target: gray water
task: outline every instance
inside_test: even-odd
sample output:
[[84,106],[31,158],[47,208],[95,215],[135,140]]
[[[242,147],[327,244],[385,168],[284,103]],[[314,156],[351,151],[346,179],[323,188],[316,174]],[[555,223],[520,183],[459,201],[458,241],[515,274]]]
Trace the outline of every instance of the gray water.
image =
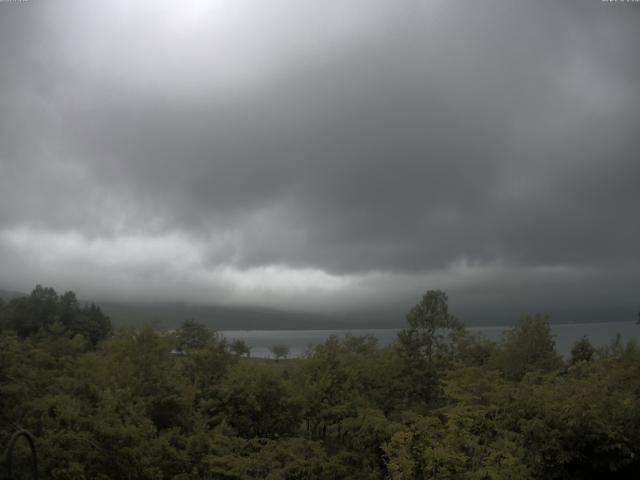
[[[242,339],[251,347],[251,356],[271,359],[270,347],[275,344],[283,344],[290,348],[290,357],[298,357],[310,348],[322,343],[332,335],[342,337],[347,334],[358,335],[371,335],[377,338],[381,346],[389,345],[395,340],[399,329],[355,329],[351,330],[265,330],[233,331],[229,330],[220,332],[227,340]],[[585,336],[597,347],[609,345],[619,332],[624,343],[632,339],[640,340],[640,326],[633,322],[607,322],[603,323],[559,324],[550,325],[555,338],[557,351],[563,355],[567,356],[576,341]],[[472,332],[478,333],[491,340],[501,340],[503,333],[511,326],[488,326],[486,327],[471,327],[467,329]]]

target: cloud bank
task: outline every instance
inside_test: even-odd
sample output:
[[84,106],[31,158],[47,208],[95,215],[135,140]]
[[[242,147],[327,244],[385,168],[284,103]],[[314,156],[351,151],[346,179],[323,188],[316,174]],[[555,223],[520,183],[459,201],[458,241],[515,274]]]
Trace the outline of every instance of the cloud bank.
[[428,288],[446,288],[458,303],[468,305],[626,305],[640,302],[640,223],[637,218],[640,201],[640,66],[636,49],[640,11],[634,4],[544,1],[523,3],[496,1],[474,3],[412,0],[401,5],[375,0],[277,1],[258,4],[247,0],[171,2],[35,1],[0,6],[0,286],[27,289],[37,282],[77,290],[82,297],[165,299],[331,311],[406,302]]

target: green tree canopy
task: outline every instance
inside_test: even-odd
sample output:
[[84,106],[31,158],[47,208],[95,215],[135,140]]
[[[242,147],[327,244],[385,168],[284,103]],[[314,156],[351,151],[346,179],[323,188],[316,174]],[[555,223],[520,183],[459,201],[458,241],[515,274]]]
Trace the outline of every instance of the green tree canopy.
[[216,339],[216,335],[214,331],[204,324],[193,320],[185,320],[175,332],[176,340],[176,345],[179,350],[186,351],[190,351],[204,348],[213,343]]
[[289,355],[290,351],[289,347],[287,345],[281,344],[275,344],[270,347],[270,350],[276,361],[280,360],[281,358],[285,358]]
[[593,360],[596,352],[595,347],[591,343],[585,335],[581,339],[576,342],[572,348],[571,353],[571,357],[570,362],[572,365],[584,361],[588,362]]
[[465,332],[462,323],[449,313],[447,294],[440,290],[429,290],[423,296],[419,303],[414,306],[407,315],[407,319],[409,326],[398,333],[398,345],[399,351],[405,361],[406,377],[416,398],[428,401],[435,396],[438,382],[437,367],[452,359],[457,349],[459,339],[464,337]]
[[14,298],[2,309],[4,313],[2,314],[4,327],[15,331],[22,339],[41,331],[51,334],[63,335],[71,338],[80,334],[94,346],[99,342],[107,337],[111,331],[111,321],[96,304],[81,305],[74,292],[69,291],[59,296],[53,288],[37,285],[29,296]]
[[244,356],[242,355],[250,356],[251,349],[245,341],[241,339],[234,339],[230,344],[230,348],[232,352],[239,356]]
[[518,324],[505,332],[500,361],[501,367],[508,379],[519,380],[527,373],[538,370],[543,371],[551,371],[562,366],[562,359],[555,349],[555,340],[550,327],[548,315],[524,316]]

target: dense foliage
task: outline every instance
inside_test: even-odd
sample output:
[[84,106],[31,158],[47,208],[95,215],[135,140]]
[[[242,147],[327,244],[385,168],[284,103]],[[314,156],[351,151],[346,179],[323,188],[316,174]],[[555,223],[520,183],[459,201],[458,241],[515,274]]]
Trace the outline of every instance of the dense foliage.
[[36,435],[42,477],[57,479],[447,479],[632,479],[640,473],[640,349],[633,343],[597,350],[585,338],[578,342],[567,362],[557,354],[546,317],[526,317],[497,344],[471,335],[448,311],[445,293],[429,291],[408,315],[408,325],[395,344],[381,349],[373,337],[332,337],[300,359],[273,361],[252,358],[245,344],[230,344],[197,322],[187,321],[175,333],[160,332],[150,326],[112,331],[108,320],[98,307],[80,305],[71,291],[59,296],[52,289],[37,287],[31,295],[0,305],[0,447],[3,451],[13,430],[22,426]]

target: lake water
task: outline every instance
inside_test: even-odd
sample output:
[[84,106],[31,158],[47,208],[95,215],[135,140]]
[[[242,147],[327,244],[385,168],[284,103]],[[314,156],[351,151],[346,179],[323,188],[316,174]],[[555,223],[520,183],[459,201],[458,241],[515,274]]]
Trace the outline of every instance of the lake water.
[[[255,357],[272,358],[270,347],[275,344],[284,344],[290,348],[290,357],[296,357],[302,354],[310,347],[324,342],[329,336],[334,335],[341,337],[347,334],[358,335],[371,335],[377,338],[380,345],[388,345],[395,340],[399,329],[355,329],[351,330],[278,330],[220,331],[228,340],[237,339],[243,339],[251,348],[251,355]],[[567,356],[576,341],[585,336],[597,347],[609,345],[619,332],[624,343],[632,338],[640,341],[640,326],[633,322],[608,322],[604,323],[560,324],[550,325],[556,340],[556,348],[559,353]],[[510,326],[489,326],[485,327],[468,327],[469,331],[480,334],[491,340],[499,340],[503,334]]]

